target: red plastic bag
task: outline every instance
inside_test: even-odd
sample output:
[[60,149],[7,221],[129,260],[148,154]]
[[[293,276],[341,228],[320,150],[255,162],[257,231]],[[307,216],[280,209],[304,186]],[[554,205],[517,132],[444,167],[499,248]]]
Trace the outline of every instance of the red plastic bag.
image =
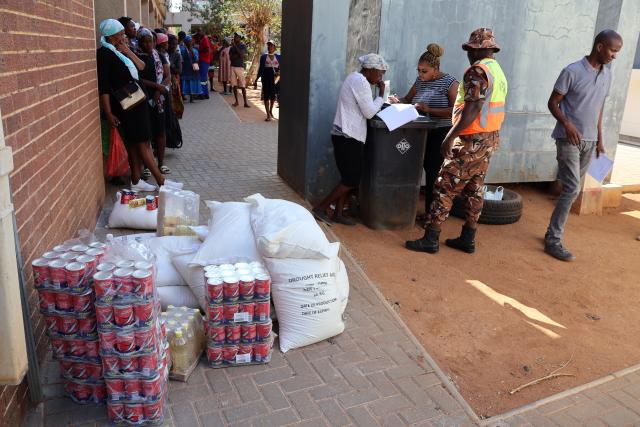
[[125,146],[117,129],[112,128],[110,138],[110,147],[107,162],[107,176],[112,177],[119,177],[125,175],[129,170],[128,155]]

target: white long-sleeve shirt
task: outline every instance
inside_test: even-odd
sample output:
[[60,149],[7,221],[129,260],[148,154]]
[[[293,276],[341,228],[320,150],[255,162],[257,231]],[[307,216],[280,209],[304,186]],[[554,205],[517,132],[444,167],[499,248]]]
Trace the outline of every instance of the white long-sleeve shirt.
[[371,87],[365,76],[358,72],[353,72],[347,76],[342,85],[339,94],[336,114],[333,122],[341,131],[344,134],[363,143],[366,141],[367,127],[366,120],[371,118],[379,111],[383,104],[383,98],[379,97],[372,99]]

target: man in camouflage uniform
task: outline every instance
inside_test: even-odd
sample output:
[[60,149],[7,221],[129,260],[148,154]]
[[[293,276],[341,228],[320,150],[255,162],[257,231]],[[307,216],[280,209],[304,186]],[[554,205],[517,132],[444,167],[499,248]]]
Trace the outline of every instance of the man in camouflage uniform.
[[483,186],[491,155],[497,150],[499,143],[499,130],[504,118],[504,102],[507,91],[507,81],[493,54],[500,50],[490,29],[480,28],[472,33],[468,42],[462,45],[462,49],[466,51],[471,65],[466,71],[454,108],[453,117],[454,125],[443,142],[441,149],[445,159],[434,188],[434,197],[427,220],[425,235],[420,239],[406,242],[406,247],[411,250],[432,253],[439,251],[439,238],[441,225],[448,216],[453,204],[453,199],[461,193],[465,200],[466,221],[459,238],[445,240],[448,246],[470,253],[475,252],[475,233],[483,205]]

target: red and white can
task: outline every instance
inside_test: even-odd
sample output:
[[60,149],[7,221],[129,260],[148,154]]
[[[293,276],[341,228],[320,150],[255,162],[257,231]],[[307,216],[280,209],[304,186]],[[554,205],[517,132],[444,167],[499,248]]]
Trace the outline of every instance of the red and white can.
[[133,285],[133,294],[141,298],[150,298],[153,294],[153,278],[151,270],[135,270],[132,275]]
[[241,336],[241,326],[238,324],[233,324],[225,326],[226,342],[229,344],[237,344],[240,342]]
[[96,403],[101,403],[105,401],[106,399],[106,388],[104,385],[100,384],[92,384],[92,400]]
[[247,324],[242,324],[241,327],[241,338],[242,342],[247,343],[251,343],[255,342],[257,333],[257,328],[255,323],[249,323]]
[[142,395],[148,400],[154,400],[160,397],[162,392],[162,383],[160,375],[156,375],[154,378],[141,380]]
[[270,336],[272,331],[272,323],[270,319],[269,321],[265,322],[260,322],[256,323],[256,339],[259,341],[263,341],[267,340]]
[[218,277],[212,277],[207,280],[207,288],[208,298],[210,303],[222,303],[224,296],[224,287],[223,283],[224,283],[222,279]]
[[78,323],[76,318],[69,316],[58,316],[57,327],[59,333],[67,335],[74,334],[78,332]]
[[218,366],[222,364],[224,360],[223,357],[223,346],[213,346],[211,345],[207,347],[207,358],[210,365],[214,366]]
[[102,360],[103,372],[104,375],[118,375],[120,372],[119,361],[119,357],[116,355],[102,355],[101,360]]
[[125,303],[117,305],[113,305],[113,316],[115,325],[122,327],[132,325],[135,323],[135,318],[133,305],[129,303]]
[[70,356],[79,357],[84,356],[86,352],[85,341],[82,339],[72,339],[68,341],[68,349],[67,351]]
[[83,362],[74,362],[71,368],[71,376],[76,379],[78,379],[85,380],[89,378],[89,373],[90,375],[89,369],[87,369],[87,365]]
[[210,325],[209,327],[208,334],[209,338],[215,343],[220,345],[225,343],[226,337],[226,329],[225,325]]
[[57,245],[52,248],[53,253],[54,252],[63,253],[69,251],[71,248],[69,246],[62,244],[61,245]]
[[137,349],[142,351],[147,350],[154,350],[156,347],[156,338],[155,331],[152,327],[147,329],[136,329],[134,333],[135,339],[135,344]]
[[56,293],[51,291],[42,290],[38,292],[39,299],[39,303],[41,310],[48,311],[52,311],[56,309]]
[[34,277],[34,282],[36,286],[42,285],[50,281],[49,264],[50,260],[43,258],[38,258],[32,261],[32,266]]
[[157,353],[153,352],[155,353],[151,353],[141,354],[138,358],[138,368],[140,372],[147,376],[152,375],[153,373],[158,371],[158,358]]
[[223,305],[223,310],[224,320],[228,322],[233,322],[234,320],[235,314],[239,312],[239,305],[236,303],[231,303]]
[[238,345],[225,345],[222,351],[222,355],[224,363],[231,364],[235,364],[237,355],[239,350]]
[[87,255],[92,256],[96,258],[98,264],[101,263],[102,259],[103,259],[105,254],[105,250],[101,248],[90,248],[84,253]]
[[85,343],[86,357],[96,359],[99,357],[99,341],[95,340],[86,340]]
[[223,279],[224,280],[223,287],[224,299],[227,301],[237,301],[239,297],[239,279],[235,276],[228,276]]
[[135,265],[134,261],[128,260],[122,260],[116,263],[116,267],[119,269],[133,269]]
[[58,320],[58,316],[52,316],[54,315],[50,316],[44,316],[45,320],[46,330],[51,334],[53,334],[58,333],[59,329],[58,328],[59,321]]
[[86,266],[86,274],[90,276],[91,275],[96,271],[96,266],[97,268],[98,261],[96,257],[91,255],[90,255],[85,254],[81,255],[76,258],[76,262],[80,262],[85,264]]
[[142,396],[142,387],[140,379],[136,378],[126,378],[124,382],[125,399],[130,400],[139,400]]
[[240,299],[245,300],[252,300],[254,296],[255,280],[253,276],[248,275],[240,276],[239,283],[239,291]]
[[54,357],[60,358],[66,355],[66,341],[60,338],[52,338],[50,339],[52,350]]
[[107,393],[109,400],[118,401],[124,399],[125,393],[125,384],[123,379],[117,378],[118,379],[112,378],[105,378]]
[[79,254],[75,252],[67,252],[65,253],[61,253],[58,259],[64,260],[68,262],[69,263],[75,261]]
[[133,277],[132,279],[133,270],[129,268],[118,268],[113,272],[116,290],[115,294],[122,297],[128,295],[132,294],[134,285],[133,284]]
[[53,287],[57,289],[62,288],[66,286],[66,272],[65,268],[68,263],[64,260],[58,259],[53,259],[48,263],[49,269],[49,277]]
[[254,353],[253,358],[255,362],[264,363],[269,361],[269,355],[271,347],[271,342],[258,342],[253,344],[253,349]]
[[241,270],[250,268],[250,264],[246,262],[238,262],[234,264],[234,268],[237,270]]
[[129,331],[119,331],[116,335],[116,344],[115,346],[117,351],[121,353],[129,353],[135,351],[136,347],[135,340],[135,334],[133,330]]
[[114,263],[106,262],[102,262],[98,264],[96,268],[96,271],[110,271],[112,272],[117,268],[115,264]]
[[135,356],[119,356],[119,370],[126,374],[129,373],[135,373],[139,371],[138,358]]
[[47,251],[42,254],[41,258],[45,258],[46,259],[51,260],[59,258],[61,255],[61,253],[60,252],[52,251]]
[[266,299],[268,300],[263,300],[255,301],[255,308],[254,319],[257,321],[263,322],[270,319],[270,300]]
[[95,306],[97,323],[104,326],[114,325],[114,316],[112,306],[106,305],[96,304]]
[[78,244],[73,246],[69,249],[73,252],[83,253],[90,248],[89,247],[89,246],[82,244]]
[[243,357],[236,358],[247,362],[251,362],[253,359],[253,344],[247,343],[243,343],[238,346],[238,351],[237,356],[245,356]]
[[93,286],[97,299],[101,299],[107,297],[113,296],[115,293],[115,282],[112,271],[105,270],[103,271],[98,271],[93,277]]
[[254,319],[255,311],[255,303],[253,302],[242,302],[240,303],[239,304],[239,312],[242,313],[247,313],[248,318],[250,322]]
[[60,370],[60,374],[65,377],[72,377],[73,375],[73,371],[75,363],[70,361],[62,360],[64,361],[60,361],[59,366]]
[[163,416],[163,406],[164,402],[161,400],[154,402],[148,402],[143,404],[144,415],[145,421],[150,422],[157,422],[161,420]]
[[98,241],[97,241],[90,243],[88,246],[91,248],[99,248],[104,249],[108,246],[106,244]]
[[144,419],[144,415],[143,404],[127,403],[124,406],[124,415],[126,420],[131,423],[136,424],[141,423]]
[[271,279],[270,279],[269,275],[265,274],[257,274],[255,278],[255,283],[254,294],[255,298],[266,298],[270,296]]
[[56,292],[55,295],[55,306],[56,310],[61,311],[73,311],[73,300],[71,294],[64,292]]
[[136,270],[148,270],[152,272],[153,274],[155,267],[154,269],[154,265],[150,262],[146,261],[138,261],[134,263],[134,267],[132,267]]
[[207,318],[212,324],[221,323],[224,321],[224,308],[226,307],[221,304],[208,304],[207,309]]
[[96,317],[92,315],[88,315],[88,316],[78,319],[78,333],[83,335],[87,335],[95,333],[97,325],[96,322]]
[[88,402],[91,400],[93,393],[92,387],[90,384],[86,384],[78,383],[80,384],[76,384],[75,391],[75,396],[78,401],[83,402]]
[[150,301],[145,301],[136,303],[134,307],[134,311],[135,319],[139,324],[143,324],[149,322],[153,320],[153,309],[154,307],[153,300],[148,300]]
[[90,289],[89,291],[82,294],[75,294],[72,296],[73,306],[73,311],[76,313],[87,313],[91,311],[93,307],[92,293]]
[[115,350],[117,341],[117,335],[115,330],[108,330],[104,331],[98,331],[100,341],[100,345],[101,349],[105,352],[111,352]]
[[92,363],[90,364],[86,364],[89,374],[89,379],[98,380],[102,379],[103,377],[103,369],[101,364],[96,364]]
[[124,404],[116,402],[109,401],[107,404],[107,408],[108,416],[109,420],[113,422],[121,422],[125,420]]
[[67,286],[70,288],[75,288],[83,286],[85,278],[87,271],[87,267],[85,263],[79,262],[73,262],[66,265],[65,270]]

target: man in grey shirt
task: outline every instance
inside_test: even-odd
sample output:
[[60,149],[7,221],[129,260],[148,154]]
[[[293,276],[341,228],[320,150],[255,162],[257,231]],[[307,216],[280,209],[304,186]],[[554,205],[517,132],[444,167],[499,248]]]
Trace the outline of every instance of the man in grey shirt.
[[551,218],[545,237],[545,252],[559,260],[571,261],[576,258],[563,246],[561,242],[571,206],[578,196],[581,188],[581,180],[588,168],[595,150],[597,156],[605,152],[603,143],[601,126],[604,101],[609,92],[611,81],[611,72],[607,64],[611,63],[621,49],[623,42],[621,36],[613,30],[605,30],[596,35],[590,55],[565,67],[558,78],[548,102],[548,108],[557,121],[552,137],[556,139],[558,168],[558,179],[562,185],[562,190]]

